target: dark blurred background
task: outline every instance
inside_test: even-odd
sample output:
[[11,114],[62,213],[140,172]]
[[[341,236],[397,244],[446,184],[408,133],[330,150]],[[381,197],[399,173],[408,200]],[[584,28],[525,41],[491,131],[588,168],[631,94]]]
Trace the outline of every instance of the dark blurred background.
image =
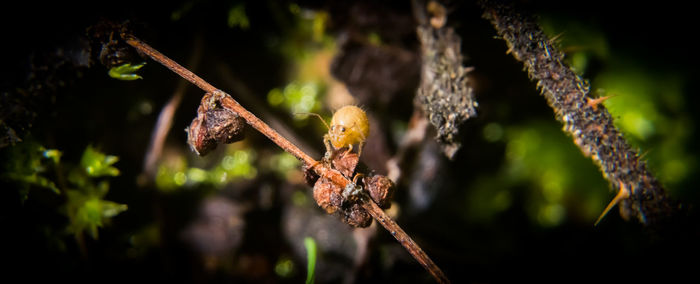
[[[132,63],[147,62],[134,82],[113,79],[98,58],[104,47],[87,29],[103,22],[126,24],[136,36],[232,96],[311,155],[321,158],[325,128],[319,120],[293,114],[314,112],[329,120],[334,110],[345,104],[359,104],[369,113],[372,130],[361,160],[378,174],[390,173],[386,162],[405,151],[391,214],[454,282],[568,281],[581,279],[628,280],[655,273],[674,278],[690,274],[698,249],[698,224],[694,206],[698,199],[698,125],[696,67],[694,11],[673,3],[614,7],[602,0],[565,5],[554,2],[519,2],[521,10],[533,12],[547,34],[558,42],[570,66],[590,82],[593,96],[612,96],[604,104],[629,142],[643,154],[651,170],[686,211],[671,223],[654,229],[621,218],[615,208],[595,227],[594,222],[614,195],[595,165],[577,149],[527,76],[474,2],[448,1],[448,23],[460,35],[465,66],[475,67],[469,78],[479,104],[478,115],[461,126],[462,147],[451,161],[443,156],[430,127],[422,140],[409,147],[400,146],[405,134],[416,128],[413,99],[420,76],[420,49],[410,4],[405,1],[176,1],[158,6],[132,1],[103,3],[19,3],[0,12],[3,39],[0,118],[2,123],[0,190],[3,256],[7,261],[0,268],[5,278],[111,282],[134,281],[301,283],[307,277],[304,237],[312,237],[318,243],[317,282],[432,282],[430,277],[382,227],[354,229],[319,209],[304,181],[300,163],[251,128],[242,142],[220,146],[206,157],[197,157],[187,146],[185,129],[194,118],[203,92],[155,62],[134,55]],[[144,162],[160,111],[178,91],[183,94],[153,171],[146,171]],[[92,174],[87,165],[106,170],[104,174]],[[99,153],[88,155],[88,145]]]

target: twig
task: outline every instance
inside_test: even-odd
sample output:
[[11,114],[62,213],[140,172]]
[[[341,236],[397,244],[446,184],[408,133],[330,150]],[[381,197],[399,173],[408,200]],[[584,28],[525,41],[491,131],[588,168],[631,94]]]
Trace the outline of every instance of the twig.
[[[308,155],[246,109],[230,96],[212,85],[140,40],[128,34],[121,34],[127,43],[163,65],[208,93],[222,95],[221,103],[222,107],[233,111],[243,118],[247,123],[267,137],[284,150],[298,158],[315,171],[318,175],[330,180],[338,186],[344,188],[351,182],[336,170],[328,168]],[[369,201],[361,203],[363,207],[398,240],[414,258],[440,283],[449,283],[448,279],[440,269],[410,237],[382,210],[373,202]]]
[[617,190],[629,190],[629,196],[614,201],[620,201],[621,213],[624,218],[634,217],[644,224],[662,224],[669,217],[674,217],[679,211],[678,204],[668,198],[664,189],[654,176],[649,171],[645,163],[625,140],[620,132],[613,124],[613,118],[604,106],[588,103],[589,85],[563,62],[563,54],[542,31],[532,18],[517,13],[514,8],[497,1],[482,1],[481,4],[485,11],[484,17],[490,20],[500,36],[506,41],[509,51],[515,58],[523,63],[531,79],[537,81],[537,85],[550,106],[554,109],[557,119],[564,124],[564,131],[571,135],[575,143],[586,156],[591,156],[605,176]]
[[404,232],[400,226],[392,219],[374,202],[369,201],[361,204],[387,231],[389,231],[395,238],[426,270],[430,272],[433,277],[440,283],[450,283],[450,281],[442,271],[429,257],[421,248],[418,244],[416,244],[410,236]]
[[[176,88],[170,99],[162,109],[152,132],[150,143],[146,152],[146,156],[144,160],[143,177],[149,181],[151,181],[155,178],[157,162],[162,153],[163,145],[172,126],[172,121],[176,111],[180,104],[188,86],[186,80],[179,80]],[[192,57],[188,65],[194,70],[201,58],[202,50],[202,40],[199,36],[195,41]]]
[[246,83],[241,80],[231,69],[223,63],[219,63],[217,67],[218,74],[223,81],[224,87],[231,90],[236,96],[237,100],[247,105],[249,110],[256,113],[272,127],[278,131],[281,135],[291,141],[305,152],[311,156],[318,156],[319,154],[303,140],[295,136],[288,123],[286,123],[278,118],[272,113],[264,108],[265,103],[257,96],[253,92]]

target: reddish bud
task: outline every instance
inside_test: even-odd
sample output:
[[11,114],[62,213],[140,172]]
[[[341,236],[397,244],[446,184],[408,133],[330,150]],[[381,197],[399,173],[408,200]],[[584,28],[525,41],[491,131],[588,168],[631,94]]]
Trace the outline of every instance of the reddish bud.
[[357,154],[344,150],[340,150],[340,152],[334,156],[332,161],[333,167],[342,173],[346,177],[352,177],[356,167],[358,166],[359,158]]
[[367,191],[368,191],[370,196],[379,207],[386,209],[390,207],[393,196],[395,189],[394,184],[388,177],[381,175],[374,175],[376,176],[367,177],[363,178],[363,182]]
[[314,198],[319,206],[324,209],[327,213],[332,214],[341,209],[343,199],[340,193],[341,189],[335,184],[331,181],[325,178],[320,178],[315,184],[313,190],[313,194]]
[[224,143],[229,144],[243,139],[243,130],[245,126],[245,120],[236,113],[220,106],[220,100],[222,97],[207,93],[202,99],[197,111],[197,116],[186,130],[188,134],[188,143],[193,151],[195,151],[198,155],[203,156],[215,149],[218,143]]
[[343,221],[348,224],[354,227],[363,227],[361,228],[367,227],[371,224],[372,220],[371,216],[361,205],[357,203],[353,203],[350,207],[346,209]]
[[212,150],[216,148],[216,141],[210,137],[204,122],[203,121],[203,116],[199,116],[194,119],[190,125],[186,130],[188,134],[188,143],[191,149],[200,156],[204,156]]
[[245,126],[245,120],[237,114],[230,110],[222,108],[218,108],[214,109],[206,110],[205,118],[207,130],[212,138],[221,143],[229,144],[243,139],[243,130]]

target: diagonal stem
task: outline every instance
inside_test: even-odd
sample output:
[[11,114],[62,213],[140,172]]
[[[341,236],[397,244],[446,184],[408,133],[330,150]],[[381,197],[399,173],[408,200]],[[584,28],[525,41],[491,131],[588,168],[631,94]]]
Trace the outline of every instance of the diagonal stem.
[[[235,112],[241,117],[245,119],[247,123],[267,137],[284,150],[310,166],[318,175],[327,178],[341,188],[345,188],[351,181],[346,178],[338,171],[327,167],[322,163],[317,161],[308,155],[252,113],[246,109],[230,96],[207,82],[198,76],[132,35],[121,33],[127,43],[168,68],[185,79],[191,82],[207,93],[218,94],[222,95],[221,103],[223,107]],[[414,241],[410,236],[380,208],[373,201],[366,201],[361,204],[386,230],[390,232],[413,257],[440,283],[451,283],[442,271]]]
[[418,244],[416,244],[410,236],[402,230],[402,228],[392,219],[375,203],[371,201],[367,201],[362,203],[363,208],[367,210],[387,231],[391,233],[394,237],[426,270],[435,278],[438,283],[450,283],[450,281],[442,271],[429,257],[421,248]]
[[626,219],[633,218],[646,225],[670,223],[681,211],[678,203],[670,198],[661,184],[650,171],[646,164],[614,125],[612,115],[601,105],[589,96],[590,85],[563,62],[564,55],[544,33],[532,16],[520,13],[512,5],[496,0],[485,0],[481,2],[484,11],[484,18],[490,20],[498,33],[507,43],[509,53],[523,63],[531,79],[537,82],[538,88],[556,114],[556,118],[564,125],[564,129],[585,155],[591,157],[599,167],[604,177],[612,183],[613,187],[619,185],[618,191],[626,190],[630,193],[622,196],[615,201],[621,208],[621,214]]

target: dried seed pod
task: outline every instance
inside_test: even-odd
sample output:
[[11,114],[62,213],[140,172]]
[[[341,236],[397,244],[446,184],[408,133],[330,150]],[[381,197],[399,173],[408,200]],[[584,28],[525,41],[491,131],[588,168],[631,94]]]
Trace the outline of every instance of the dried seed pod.
[[243,130],[245,126],[245,120],[236,113],[228,109],[222,108],[220,104],[221,95],[213,95],[207,92],[203,97],[197,111],[197,116],[186,130],[188,134],[188,143],[193,151],[195,151],[199,156],[203,156],[215,149],[218,143],[224,143],[229,144],[243,139]]
[[311,167],[306,164],[303,165],[304,179],[306,183],[306,184],[313,187],[319,178],[319,175],[314,171],[312,167]]
[[390,207],[393,196],[395,189],[394,184],[388,177],[381,175],[374,175],[376,176],[367,177],[363,178],[363,182],[367,191],[374,202],[381,208],[386,209]]
[[359,161],[359,157],[357,154],[347,151],[341,151],[333,157],[332,164],[335,169],[341,172],[344,176],[349,178],[352,177],[356,167]]
[[357,202],[363,202],[358,199],[344,198],[342,192],[343,190],[331,181],[325,178],[321,177],[316,182],[313,189],[313,195],[318,205],[322,208],[329,214],[337,214],[341,215],[342,221],[354,227],[366,227],[371,224],[372,216]]
[[243,130],[245,126],[245,120],[233,111],[222,108],[208,109],[206,112],[205,118],[207,130],[212,138],[221,143],[229,144],[243,139]]
[[325,178],[319,178],[315,184],[313,190],[313,194],[314,198],[319,206],[324,209],[327,213],[332,214],[340,210],[344,200],[343,199],[341,193],[341,189],[335,184],[331,181]]
[[360,204],[356,203],[352,203],[344,212],[344,216],[343,221],[348,224],[354,227],[363,227],[361,228],[367,227],[371,224],[372,220],[371,216]]
[[194,119],[190,125],[186,130],[188,137],[187,141],[191,149],[200,156],[204,156],[211,151],[216,148],[216,140],[210,137],[209,133],[207,129],[206,124],[204,120],[204,116],[200,115]]

